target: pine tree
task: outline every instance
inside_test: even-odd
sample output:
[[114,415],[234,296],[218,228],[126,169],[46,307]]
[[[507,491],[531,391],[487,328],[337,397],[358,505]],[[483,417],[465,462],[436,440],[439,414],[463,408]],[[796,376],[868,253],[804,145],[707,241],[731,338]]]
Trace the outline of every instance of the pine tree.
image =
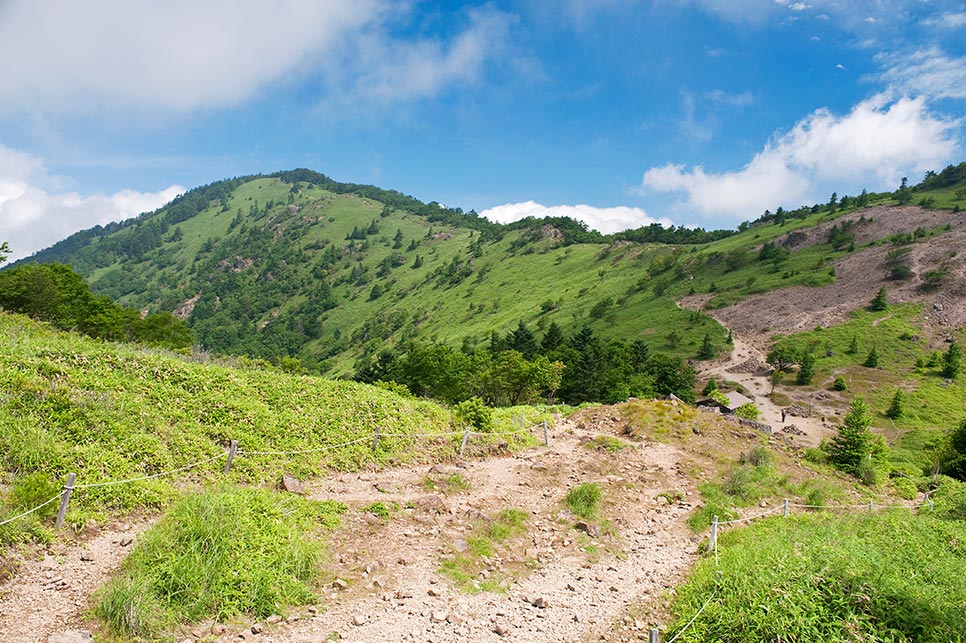
[[869,430],[872,420],[868,407],[862,398],[853,398],[850,407],[850,411],[843,419],[843,423],[838,429],[838,434],[824,448],[828,453],[830,461],[838,468],[850,474],[857,475],[864,460],[869,459],[874,461],[881,460],[885,453],[885,446],[880,439]]
[[698,354],[698,358],[704,360],[712,359],[715,355],[714,349],[708,334],[705,334],[702,344]]
[[943,358],[943,369],[942,373],[944,377],[951,379],[955,379],[960,371],[962,360],[961,349],[955,340],[953,340]]
[[397,232],[394,238],[394,242],[392,246],[393,249],[399,249],[402,247],[403,235],[401,229],[397,229]]
[[544,333],[541,343],[541,348],[544,354],[552,352],[564,343],[564,336],[560,327],[555,321],[551,321]]
[[878,358],[877,351],[875,346],[873,346],[863,364],[863,366],[870,368],[876,368],[878,365]]
[[849,346],[846,351],[846,354],[855,355],[858,351],[858,345],[857,336],[853,334],[851,342]]
[[420,255],[416,255],[412,268],[415,269],[421,268],[423,264],[423,260],[421,256]]
[[803,353],[800,362],[799,369],[796,380],[796,383],[800,385],[805,385],[810,384],[814,376],[814,369],[815,359],[811,351],[806,349]]
[[901,389],[896,389],[890,405],[886,412],[886,416],[892,419],[897,419],[903,415],[903,397]]
[[868,311],[877,312],[884,311],[888,308],[887,290],[885,286],[882,286],[876,295],[871,301],[868,307]]

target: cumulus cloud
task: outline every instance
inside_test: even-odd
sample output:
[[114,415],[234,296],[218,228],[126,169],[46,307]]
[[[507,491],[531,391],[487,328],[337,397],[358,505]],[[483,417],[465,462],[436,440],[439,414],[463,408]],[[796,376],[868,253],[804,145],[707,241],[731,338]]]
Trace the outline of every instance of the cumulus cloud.
[[0,4],[0,60],[5,62],[0,91],[0,110],[40,110],[53,113],[84,111],[92,114],[105,106],[144,110],[182,111],[233,105],[290,78],[345,71],[343,78],[372,74],[383,96],[403,99],[434,93],[444,83],[473,76],[488,57],[500,31],[498,11],[482,11],[472,16],[465,31],[456,30],[444,39],[417,39],[402,43],[389,34],[409,6],[384,0],[280,0],[270,3],[248,0],[172,0],[162,3],[126,0],[44,0],[8,0]]
[[10,262],[25,257],[58,241],[79,230],[129,218],[158,208],[186,190],[182,186],[174,185],[157,192],[143,192],[124,190],[108,195],[97,194],[85,196],[74,192],[59,192],[48,187],[58,182],[48,176],[42,161],[36,157],[0,145],[0,241],[7,241],[11,247]]
[[912,52],[881,54],[875,57],[884,69],[876,79],[895,87],[898,91],[913,95],[924,95],[934,98],[947,98],[962,99],[966,98],[966,57],[951,58],[936,46]]
[[875,190],[893,189],[902,175],[914,176],[927,170],[940,167],[953,158],[957,150],[955,134],[957,123],[934,116],[927,109],[924,98],[906,98],[890,101],[884,94],[859,103],[848,115],[838,116],[825,109],[817,110],[798,123],[788,132],[777,136],[740,171],[709,173],[699,166],[688,171],[683,165],[667,165],[646,170],[638,192],[669,192],[683,194],[683,204],[705,215],[737,219],[750,217],[775,206],[793,207],[800,204],[825,181],[840,187],[846,182]]
[[655,219],[647,215],[645,211],[639,208],[622,206],[603,208],[583,204],[572,205],[546,206],[531,200],[518,203],[509,203],[484,210],[480,215],[494,222],[507,223],[530,217],[538,218],[549,217],[568,217],[585,223],[588,227],[604,234],[608,234],[658,223],[666,227],[674,224],[667,218]]

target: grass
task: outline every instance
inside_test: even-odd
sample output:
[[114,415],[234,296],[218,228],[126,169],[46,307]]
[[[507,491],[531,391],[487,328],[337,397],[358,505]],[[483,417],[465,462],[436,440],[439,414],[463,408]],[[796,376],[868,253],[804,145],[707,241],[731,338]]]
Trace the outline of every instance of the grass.
[[821,641],[829,643],[867,641],[934,643],[962,642],[966,628],[966,586],[962,582],[962,562],[966,554],[966,544],[961,537],[962,523],[912,515],[903,510],[880,513],[836,516],[821,514],[768,518],[744,529],[728,530],[719,537],[718,566],[712,557],[701,561],[687,582],[677,589],[672,609],[675,620],[667,632],[668,639],[678,632],[714,594],[715,598],[678,641],[693,643],[712,641],[735,643],[766,641]]
[[[432,435],[450,431],[450,413],[433,403],[398,396],[378,388],[268,370],[196,362],[159,351],[97,341],[55,330],[22,317],[0,313],[0,438],[0,466],[20,481],[33,474],[44,477],[55,494],[69,472],[77,472],[77,485],[150,476],[223,454],[230,440],[237,440],[240,452],[233,460],[229,481],[274,484],[283,471],[305,478],[328,469],[351,469],[417,460],[435,460],[458,449],[458,439]],[[75,525],[135,508],[159,509],[178,497],[183,486],[223,478],[223,459],[175,475],[135,483],[75,490],[71,500],[68,522]],[[374,452],[370,437],[375,426],[400,437],[381,437]],[[296,456],[256,455],[255,451],[306,451]],[[325,447],[354,440],[361,441],[329,451]]]
[[95,613],[118,634],[155,640],[176,623],[195,622],[213,617],[220,621],[243,615],[261,619],[277,612],[286,605],[307,603],[315,599],[314,589],[324,551],[316,536],[321,528],[334,526],[345,507],[335,503],[323,503],[257,489],[224,486],[186,497],[177,503],[156,525],[142,535],[120,570],[97,595]]
[[627,448],[633,446],[616,437],[604,435],[598,435],[584,444],[585,448],[595,450],[604,451],[610,453],[618,453]]
[[599,484],[590,482],[592,483],[582,483],[569,489],[564,499],[565,506],[576,516],[586,519],[592,519],[598,516],[603,495],[603,491]]
[[429,491],[439,491],[445,494],[457,493],[471,488],[470,482],[466,480],[460,472],[453,473],[435,477],[427,476],[422,480],[422,486]]
[[[485,521],[476,521],[472,534],[465,539],[466,546],[460,551],[455,551],[441,562],[440,573],[449,578],[461,589],[470,593],[485,591],[499,593],[505,591],[506,576],[490,568],[490,559],[494,557],[500,548],[510,550],[509,545],[525,533],[528,514],[521,510],[511,508],[502,510],[493,519]],[[513,565],[505,564],[501,567],[512,569]],[[526,562],[518,567],[524,568]]]

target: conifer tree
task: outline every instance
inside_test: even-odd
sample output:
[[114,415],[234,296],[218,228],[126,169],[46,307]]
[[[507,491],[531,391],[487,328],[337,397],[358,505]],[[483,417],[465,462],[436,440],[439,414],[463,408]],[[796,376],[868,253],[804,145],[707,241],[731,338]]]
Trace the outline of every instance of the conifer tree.
[[708,334],[705,334],[702,344],[698,354],[698,358],[704,360],[712,359],[715,355],[714,349]]
[[882,286],[876,295],[871,301],[868,307],[868,311],[876,312],[885,311],[888,306],[887,291],[885,286]]
[[857,336],[853,335],[849,346],[846,351],[846,354],[853,355],[858,352],[858,345]]
[[878,358],[877,351],[875,346],[873,346],[863,364],[863,366],[870,368],[876,368],[878,365]]
[[955,379],[960,371],[962,360],[961,349],[955,339],[950,345],[947,351],[943,357],[943,376],[950,379]]
[[885,455],[885,446],[880,438],[869,431],[872,420],[868,407],[862,398],[857,397],[852,400],[849,413],[845,416],[836,436],[823,447],[829,455],[829,459],[838,469],[857,476],[864,460],[881,461]]
[[814,369],[815,359],[811,350],[806,349],[802,355],[796,380],[796,383],[800,385],[805,385],[810,384],[814,376]]
[[892,419],[899,419],[903,414],[903,397],[901,389],[896,389],[890,405],[886,412],[886,416]]

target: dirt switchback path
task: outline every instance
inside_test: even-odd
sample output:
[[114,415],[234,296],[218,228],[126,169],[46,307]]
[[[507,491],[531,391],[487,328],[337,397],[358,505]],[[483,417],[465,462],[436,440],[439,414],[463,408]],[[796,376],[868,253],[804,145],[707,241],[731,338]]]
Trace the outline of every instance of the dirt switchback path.
[[[466,641],[563,642],[607,639],[615,623],[628,620],[628,609],[660,596],[677,584],[696,558],[697,544],[683,522],[692,507],[693,484],[680,469],[684,457],[675,448],[648,441],[613,452],[588,447],[588,441],[600,435],[598,428],[565,421],[552,430],[550,447],[536,447],[515,455],[468,461],[452,466],[339,475],[324,481],[311,492],[314,497],[338,499],[352,508],[330,542],[332,580],[317,613],[305,612],[296,621],[267,626],[264,640],[276,643],[318,643],[329,637],[358,642],[403,641],[461,642]],[[440,573],[440,564],[455,552],[464,551],[480,524],[505,509],[520,509],[528,515],[525,532],[485,558],[480,578],[502,579],[504,591],[471,593]],[[591,480],[602,485],[604,505],[600,518],[575,528],[579,521],[565,509],[562,500],[569,487]],[[426,489],[432,480],[452,479],[456,473],[468,488],[444,494]],[[382,521],[360,510],[376,502],[401,507]],[[646,624],[630,622],[647,639]]]

